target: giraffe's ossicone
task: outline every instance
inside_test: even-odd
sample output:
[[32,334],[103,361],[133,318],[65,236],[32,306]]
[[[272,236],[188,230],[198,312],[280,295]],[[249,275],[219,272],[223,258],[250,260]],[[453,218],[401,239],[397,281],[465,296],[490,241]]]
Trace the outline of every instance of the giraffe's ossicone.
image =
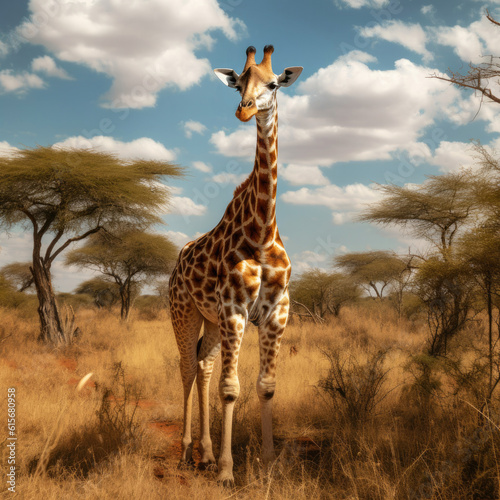
[[[260,64],[255,64],[255,47],[249,47],[243,72],[239,75],[232,69],[218,69],[214,72],[227,86],[237,89],[242,98],[235,115],[245,122],[255,116],[257,125],[257,146],[254,167],[248,178],[238,187],[221,220],[215,228],[183,248],[171,277],[169,295],[172,322],[180,354],[180,365],[184,391],[184,419],[181,462],[192,461],[191,419],[193,386],[196,379],[199,397],[201,434],[200,439],[201,466],[205,467],[215,463],[209,431],[209,384],[215,360],[221,352],[222,362],[219,392],[223,408],[223,423],[221,449],[218,467],[218,479],[224,484],[233,484],[231,445],[232,415],[235,402],[239,394],[239,385],[237,368],[239,351],[246,325],[251,322],[259,328],[260,368],[257,383],[257,390],[261,406],[263,449],[263,461],[268,464],[274,457],[271,408],[275,387],[276,359],[287,320],[289,307],[288,287],[291,271],[291,265],[278,231],[275,212],[277,181],[277,108],[276,93],[278,88],[291,85],[301,73],[302,67],[286,68],[279,76],[273,73],[271,63],[272,45],[264,47],[264,58]],[[202,324],[204,333],[200,338]]]

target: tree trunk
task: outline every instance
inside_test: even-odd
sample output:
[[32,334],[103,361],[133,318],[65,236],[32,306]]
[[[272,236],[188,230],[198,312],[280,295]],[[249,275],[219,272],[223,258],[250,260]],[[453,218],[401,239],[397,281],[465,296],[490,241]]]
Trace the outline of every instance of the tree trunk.
[[130,283],[128,280],[120,287],[121,309],[121,319],[127,321],[130,313],[131,297]]
[[30,268],[32,273],[36,289],[39,304],[38,311],[41,327],[39,340],[56,345],[67,344],[68,340],[63,327],[59,313],[57,302],[52,287],[50,271],[46,268],[39,256],[34,256],[33,267]]

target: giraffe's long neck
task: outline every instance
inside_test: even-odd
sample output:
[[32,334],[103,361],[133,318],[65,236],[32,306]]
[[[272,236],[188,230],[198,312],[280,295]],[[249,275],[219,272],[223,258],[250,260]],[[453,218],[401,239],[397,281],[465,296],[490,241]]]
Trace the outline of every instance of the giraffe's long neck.
[[256,114],[257,132],[257,142],[256,155],[252,180],[250,186],[255,195],[255,203],[253,209],[255,221],[262,227],[262,240],[263,244],[269,240],[269,236],[274,235],[276,223],[275,211],[276,203],[277,179],[277,129],[278,125],[277,116],[277,105],[276,94],[274,94],[272,99],[270,108],[264,111],[260,111]]

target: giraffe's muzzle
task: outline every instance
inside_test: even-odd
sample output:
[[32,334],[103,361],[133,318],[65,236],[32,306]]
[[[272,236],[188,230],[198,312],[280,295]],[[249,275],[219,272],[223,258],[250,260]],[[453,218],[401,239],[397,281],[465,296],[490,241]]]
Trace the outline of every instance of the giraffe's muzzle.
[[256,105],[254,101],[251,100],[244,103],[242,102],[240,103],[236,112],[236,117],[240,120],[244,122],[248,121],[256,114],[258,110]]

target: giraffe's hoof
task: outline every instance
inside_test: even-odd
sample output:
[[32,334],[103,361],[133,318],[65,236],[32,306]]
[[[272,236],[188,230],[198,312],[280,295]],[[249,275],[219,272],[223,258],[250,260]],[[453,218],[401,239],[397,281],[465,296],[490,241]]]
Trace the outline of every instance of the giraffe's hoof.
[[207,461],[200,461],[198,465],[198,469],[203,471],[216,472],[217,470],[217,466],[215,462],[215,460],[211,460]]
[[230,478],[226,478],[228,479],[220,479],[217,481],[219,485],[225,488],[226,489],[233,489],[235,486],[234,479]]

